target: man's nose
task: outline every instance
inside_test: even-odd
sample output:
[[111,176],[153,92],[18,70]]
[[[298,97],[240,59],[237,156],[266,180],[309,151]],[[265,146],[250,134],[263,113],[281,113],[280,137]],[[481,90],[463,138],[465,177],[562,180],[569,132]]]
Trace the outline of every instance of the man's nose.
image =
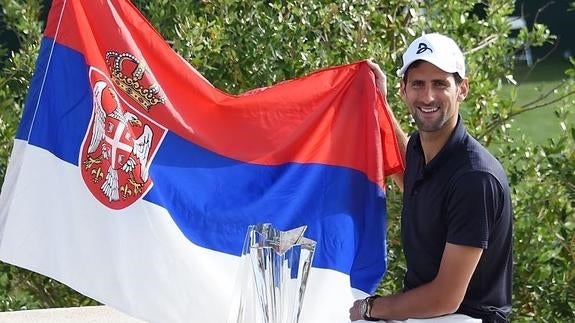
[[431,86],[425,86],[422,91],[421,94],[420,100],[425,104],[429,104],[434,101],[434,92]]

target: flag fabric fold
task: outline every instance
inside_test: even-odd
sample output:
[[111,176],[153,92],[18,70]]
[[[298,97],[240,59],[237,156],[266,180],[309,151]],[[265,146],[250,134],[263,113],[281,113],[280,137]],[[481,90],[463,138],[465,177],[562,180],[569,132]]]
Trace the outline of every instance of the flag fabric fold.
[[248,225],[267,222],[282,230],[308,225],[305,236],[318,242],[303,308],[301,322],[346,322],[352,299],[373,291],[385,272],[385,177],[401,169],[402,164],[391,122],[366,62],[328,68],[294,80],[234,96],[216,89],[174,51],[131,4],[123,0],[55,0],[52,4],[37,63],[0,198],[0,259],[56,279],[90,297],[149,322],[224,322],[228,317],[239,258]]

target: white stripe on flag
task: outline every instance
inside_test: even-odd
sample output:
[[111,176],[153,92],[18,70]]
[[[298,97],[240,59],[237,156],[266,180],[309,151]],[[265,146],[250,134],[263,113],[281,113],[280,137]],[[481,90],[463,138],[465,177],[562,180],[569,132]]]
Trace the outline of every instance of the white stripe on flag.
[[[165,209],[143,200],[120,212],[109,209],[94,199],[85,186],[77,167],[62,161],[46,151],[16,139],[9,173],[4,181],[0,219],[0,259],[52,277],[105,304],[109,304],[129,314],[138,313],[138,317],[153,322],[226,322],[235,284],[238,257],[206,249],[195,245],[185,238]],[[331,270],[313,268],[310,275],[302,314],[301,322],[347,322],[349,308],[354,298],[365,297],[364,293],[351,289],[347,275]]]

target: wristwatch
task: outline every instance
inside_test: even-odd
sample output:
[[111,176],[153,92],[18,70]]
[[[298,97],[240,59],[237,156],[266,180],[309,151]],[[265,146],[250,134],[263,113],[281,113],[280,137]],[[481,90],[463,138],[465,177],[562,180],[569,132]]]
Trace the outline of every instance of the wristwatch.
[[359,313],[362,319],[366,321],[379,321],[379,319],[372,317],[371,318],[371,313],[372,305],[374,300],[380,296],[369,296],[361,301],[360,306]]

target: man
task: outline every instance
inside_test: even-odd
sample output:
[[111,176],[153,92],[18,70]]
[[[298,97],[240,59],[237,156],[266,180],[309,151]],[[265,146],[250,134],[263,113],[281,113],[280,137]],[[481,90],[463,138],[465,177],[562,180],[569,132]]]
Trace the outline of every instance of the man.
[[[350,310],[350,320],[404,320],[410,318],[436,318],[454,313],[459,314],[443,317],[461,319],[468,322],[474,318],[487,322],[507,322],[511,306],[512,257],[512,210],[508,183],[502,166],[486,149],[467,133],[459,113],[459,106],[468,94],[469,86],[465,73],[464,55],[452,39],[440,34],[426,34],[413,41],[403,56],[403,65],[397,74],[401,76],[400,93],[419,129],[408,140],[396,121],[396,134],[405,153],[406,168],[404,174],[395,180],[403,190],[403,206],[401,224],[401,236],[407,267],[403,292],[395,295],[369,297],[355,302]],[[386,95],[386,78],[379,66],[370,62],[378,87],[384,96]]]

